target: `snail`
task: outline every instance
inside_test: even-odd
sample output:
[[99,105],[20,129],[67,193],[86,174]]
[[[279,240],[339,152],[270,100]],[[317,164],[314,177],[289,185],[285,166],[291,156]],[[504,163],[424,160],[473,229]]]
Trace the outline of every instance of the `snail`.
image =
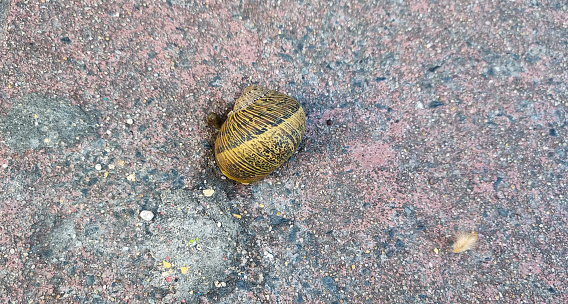
[[[293,98],[284,94],[255,84],[246,88],[236,101],[234,107],[220,128],[215,141],[214,153],[216,162],[224,175],[231,179],[244,184],[258,181],[278,168],[296,151],[303,137],[305,130],[305,114],[300,104]],[[209,113],[208,118],[209,123],[213,125],[220,125],[219,118]]]

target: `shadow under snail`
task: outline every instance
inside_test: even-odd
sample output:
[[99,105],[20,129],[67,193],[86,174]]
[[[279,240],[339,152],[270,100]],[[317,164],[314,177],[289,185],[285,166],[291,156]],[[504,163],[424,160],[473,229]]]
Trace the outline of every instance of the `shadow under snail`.
[[214,146],[215,159],[222,173],[229,178],[241,183],[246,184],[257,181],[274,171],[290,158],[297,149],[303,137],[305,130],[305,114],[300,104],[293,98],[284,94],[255,84],[246,88],[236,101],[234,107],[223,124],[217,116],[211,112],[207,117],[209,123],[219,129]]

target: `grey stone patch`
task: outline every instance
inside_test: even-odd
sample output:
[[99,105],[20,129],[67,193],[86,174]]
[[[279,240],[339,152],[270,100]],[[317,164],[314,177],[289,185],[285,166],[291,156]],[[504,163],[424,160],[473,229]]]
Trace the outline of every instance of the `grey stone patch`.
[[[251,292],[247,290],[238,290],[238,289],[224,297],[217,302],[215,303],[220,304],[236,304],[234,303],[258,304],[265,303],[262,298],[254,296],[251,296]],[[287,302],[279,302],[282,303],[289,303]],[[274,298],[270,298],[273,299],[274,301]]]
[[0,41],[4,41],[3,40],[6,30],[6,26],[5,22],[7,17],[10,4],[10,0],[0,0]]
[[50,247],[58,254],[62,255],[72,247],[74,247],[76,238],[75,225],[74,218],[70,217],[62,220],[61,223],[54,227],[51,236]]
[[547,51],[545,47],[541,45],[532,45],[529,49],[524,55],[524,60],[530,64],[536,63],[546,56]]
[[46,246],[42,248],[40,247],[42,251],[38,252],[41,255],[49,262],[55,262],[65,260],[65,256],[67,252],[75,246],[76,235],[75,230],[75,224],[73,218],[65,218],[51,230],[51,232],[47,239]]
[[483,73],[484,77],[495,77],[499,78],[512,77],[520,77],[520,74],[526,72],[522,64],[520,55],[514,54],[506,54],[490,53],[483,59],[487,62],[487,66],[483,68]]
[[16,151],[21,152],[27,150],[40,149],[50,147],[63,147],[76,144],[86,137],[95,133],[96,117],[92,114],[87,113],[80,106],[72,105],[69,101],[63,100],[52,99],[36,95],[30,95],[19,101],[15,101],[10,109],[9,113],[4,117],[0,118],[0,135],[9,147]]
[[60,218],[44,210],[38,213],[39,220],[32,225],[32,233],[30,237],[30,253],[36,255],[45,262],[52,263],[56,263],[64,261],[68,252],[76,246],[77,238],[75,227],[74,217]]
[[210,197],[204,197],[200,192],[196,193],[179,190],[163,194],[153,222],[148,225],[148,230],[152,235],[147,241],[146,246],[150,251],[156,262],[155,269],[151,272],[147,285],[170,291],[164,300],[166,302],[183,300],[187,303],[197,303],[199,297],[211,292],[216,293],[215,289],[228,288],[228,274],[234,270],[236,255],[238,232],[240,228],[235,219],[223,206],[227,206],[227,199],[225,193],[216,189],[214,195]]
[[51,214],[44,209],[37,212],[35,216],[37,220],[31,227],[31,234],[29,238],[30,248],[30,253],[39,256],[43,261],[51,260],[53,256],[53,250],[50,245],[51,243],[53,230],[56,225],[57,220],[55,215]]
[[[251,184],[250,187],[254,197],[262,198],[263,209],[273,212],[274,211],[279,211],[285,214],[291,214],[300,211],[301,207],[301,202],[296,199],[300,188],[285,183],[280,187],[275,187],[265,179],[258,182]],[[274,224],[278,221],[276,217],[272,219],[268,218],[268,223]],[[276,171],[273,175],[279,174]],[[282,180],[281,178],[277,178],[277,180]]]

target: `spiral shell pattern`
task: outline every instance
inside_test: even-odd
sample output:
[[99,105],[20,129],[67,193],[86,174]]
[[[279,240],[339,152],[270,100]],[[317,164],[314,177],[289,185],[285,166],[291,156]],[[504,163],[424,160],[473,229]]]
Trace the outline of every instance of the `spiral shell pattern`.
[[218,165],[223,174],[229,178],[244,184],[250,183],[261,179],[282,165],[297,149],[303,137],[305,130],[305,114],[300,104],[293,98],[282,93],[254,85],[247,88],[235,103],[234,110],[230,112],[227,119],[221,127],[215,142],[215,157]]

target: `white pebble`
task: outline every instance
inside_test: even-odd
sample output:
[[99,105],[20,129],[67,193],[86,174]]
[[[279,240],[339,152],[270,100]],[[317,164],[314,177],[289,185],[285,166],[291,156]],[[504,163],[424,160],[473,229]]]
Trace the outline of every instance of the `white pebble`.
[[101,164],[96,164],[95,167],[96,170],[101,170],[102,168]]
[[133,124],[133,120],[130,118],[129,117],[126,121],[127,124],[132,125]]
[[143,220],[147,221],[151,221],[153,219],[154,215],[151,211],[147,210],[144,210],[140,212],[140,216]]

